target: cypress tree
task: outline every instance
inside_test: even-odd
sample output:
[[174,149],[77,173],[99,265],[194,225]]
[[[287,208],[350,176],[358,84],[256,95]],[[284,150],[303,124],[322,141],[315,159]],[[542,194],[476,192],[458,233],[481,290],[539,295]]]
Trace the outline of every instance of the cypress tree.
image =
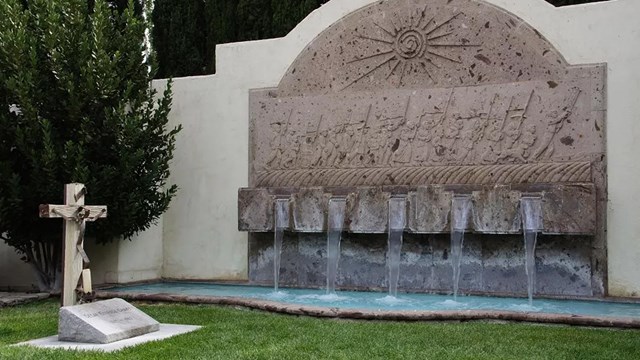
[[[153,48],[157,51],[160,70],[157,77],[184,76],[215,72],[215,45],[225,43],[279,37],[284,36],[310,13],[329,0],[155,0]],[[546,0],[552,5],[561,6],[608,0]],[[125,0],[111,0],[115,4],[121,3]]]
[[274,32],[272,25],[272,12],[270,0],[239,0],[237,7],[237,18],[235,25],[238,29],[237,40],[241,41],[262,39],[272,37]]
[[285,34],[297,24],[297,19],[299,16],[300,11],[299,2],[295,0],[271,0],[272,18],[271,29],[275,37],[280,37],[283,33]]
[[206,73],[206,37],[204,11],[204,2],[200,0],[183,0],[179,1],[169,0],[156,0],[152,14],[152,18],[154,25],[152,32],[152,39],[158,67],[157,77],[163,78],[165,77],[199,75]]
[[205,4],[206,40],[206,58],[205,63],[208,73],[215,73],[215,45],[232,42],[238,40],[238,31],[236,26],[237,16],[237,0],[228,0],[224,1],[214,0],[206,0]]

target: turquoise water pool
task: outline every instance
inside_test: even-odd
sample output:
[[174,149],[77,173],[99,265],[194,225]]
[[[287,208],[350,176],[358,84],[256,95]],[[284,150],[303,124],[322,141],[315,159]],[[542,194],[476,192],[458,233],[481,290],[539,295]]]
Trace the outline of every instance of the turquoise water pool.
[[396,297],[387,296],[386,293],[376,292],[338,291],[333,294],[326,294],[325,290],[287,288],[277,292],[268,287],[198,283],[175,283],[171,282],[119,287],[108,290],[114,292],[155,294],[166,293],[170,294],[243,298],[275,301],[283,303],[346,309],[415,311],[452,310],[493,310],[582,315],[586,316],[635,318],[640,319],[640,303],[627,303],[598,301],[534,299],[532,307],[528,304],[528,300],[523,298],[486,297],[482,296],[459,296],[457,301],[453,301],[453,296],[425,294],[400,294]]

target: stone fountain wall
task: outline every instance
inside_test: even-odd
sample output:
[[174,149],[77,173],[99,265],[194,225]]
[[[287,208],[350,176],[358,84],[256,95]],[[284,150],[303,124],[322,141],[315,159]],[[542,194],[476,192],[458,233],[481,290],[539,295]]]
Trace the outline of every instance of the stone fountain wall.
[[281,284],[306,287],[324,285],[326,205],[330,196],[347,196],[347,222],[337,286],[373,288],[385,286],[385,235],[387,218],[387,199],[392,195],[407,195],[408,215],[399,289],[418,291],[447,291],[451,282],[451,265],[447,260],[451,197],[455,194],[472,194],[474,210],[468,229],[475,233],[464,242],[461,290],[483,293],[526,293],[523,247],[518,206],[520,195],[534,193],[544,197],[544,230],[538,246],[537,263],[540,295],[603,296],[606,279],[606,247],[604,235],[606,187],[605,160],[606,68],[603,64],[571,66],[538,32],[513,15],[479,0],[393,0],[372,4],[348,16],[322,33],[295,60],[277,88],[254,90],[250,94],[250,187],[239,190],[239,229],[253,232],[249,244],[249,279],[258,283],[272,281],[270,263],[273,251],[268,231],[273,230],[273,198],[289,197],[292,217],[285,243]]
[[[525,257],[522,236],[465,234],[459,286],[462,294],[527,295],[527,280],[524,261]],[[551,296],[594,296],[592,281],[590,241],[589,236],[550,236],[544,235],[539,237],[536,255],[537,281],[536,294]],[[449,236],[441,234],[415,234],[407,233],[404,237],[400,266],[400,275],[398,287],[399,291],[451,293],[453,288]],[[336,284],[337,288],[387,291],[386,279],[388,271],[385,262],[387,243],[386,235],[344,233],[342,240],[342,249]],[[322,234],[311,234],[287,233],[284,238],[281,262],[280,284],[295,287],[324,288],[326,284],[326,236]],[[250,238],[250,264],[252,282],[268,286],[273,285],[273,234],[257,233]]]
[[[541,194],[543,202],[542,213],[543,227],[537,251],[538,295],[597,296],[596,286],[601,279],[593,270],[594,254],[592,250],[596,224],[594,188],[585,184],[565,185],[495,186],[471,191],[472,214],[467,225],[462,265],[461,289],[467,293],[525,294],[527,283],[524,268],[524,252],[519,204],[520,197],[525,194]],[[347,206],[340,264],[337,283],[338,288],[377,289],[386,287],[386,261],[388,202],[390,197],[405,193],[407,200],[405,238],[401,260],[400,290],[420,292],[448,292],[452,286],[452,267],[450,258],[451,199],[455,193],[467,193],[467,187],[453,186],[421,186],[415,187],[361,187],[346,196]],[[289,195],[290,216],[283,247],[280,284],[302,287],[324,287],[326,279],[326,216],[328,199],[345,189],[307,188]],[[279,189],[281,193],[269,194],[276,189],[242,189],[240,193],[241,229],[256,231],[250,238],[250,276],[253,283],[268,284],[273,283],[273,232],[264,232],[273,229],[273,198],[286,196],[286,189]],[[537,191],[521,192],[518,188]]]

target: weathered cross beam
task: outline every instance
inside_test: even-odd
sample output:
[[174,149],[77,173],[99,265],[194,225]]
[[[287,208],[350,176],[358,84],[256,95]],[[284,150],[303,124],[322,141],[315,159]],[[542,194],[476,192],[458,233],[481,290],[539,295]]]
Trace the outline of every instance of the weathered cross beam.
[[46,204],[40,205],[39,212],[41,218],[64,218],[63,271],[63,279],[61,301],[62,306],[77,305],[78,299],[77,289],[80,294],[87,294],[92,292],[91,276],[88,268],[89,260],[84,250],[83,244],[86,222],[90,222],[107,216],[107,206],[84,206],[86,187],[81,183],[65,184],[64,195],[64,205],[52,205]]

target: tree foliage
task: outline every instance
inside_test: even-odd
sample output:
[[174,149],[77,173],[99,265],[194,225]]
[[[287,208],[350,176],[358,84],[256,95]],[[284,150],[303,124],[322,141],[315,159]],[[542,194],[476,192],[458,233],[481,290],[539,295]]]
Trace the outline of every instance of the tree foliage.
[[[329,0],[159,0],[155,0],[153,15],[154,28],[152,42],[158,57],[159,69],[157,77],[162,78],[208,74],[215,73],[215,45],[224,43],[280,37],[284,36],[312,11]],[[572,5],[607,0],[546,0],[556,6]]]
[[19,0],[2,0],[0,4],[0,89],[0,236],[24,256],[37,272],[43,289],[55,287],[61,252],[61,221],[38,218],[38,205],[42,203],[61,204],[64,183],[79,182],[88,186],[88,202],[109,206],[109,218],[89,225],[87,234],[103,244],[121,236],[127,238],[149,227],[167,208],[177,186],[167,186],[166,181],[178,128],[167,129],[171,98],[170,86],[156,101],[156,93],[151,87],[150,61],[145,57],[144,35],[147,24],[133,9],[133,0],[128,7],[119,12],[102,0],[96,0],[93,7],[85,0],[29,0],[26,6]]
[[205,62],[206,50],[206,38],[204,29],[204,2],[197,0],[156,0],[151,18],[154,23],[153,34],[154,38],[170,39],[170,41],[156,41],[154,50],[162,60],[159,65],[157,77],[164,77],[205,74],[206,70]]

